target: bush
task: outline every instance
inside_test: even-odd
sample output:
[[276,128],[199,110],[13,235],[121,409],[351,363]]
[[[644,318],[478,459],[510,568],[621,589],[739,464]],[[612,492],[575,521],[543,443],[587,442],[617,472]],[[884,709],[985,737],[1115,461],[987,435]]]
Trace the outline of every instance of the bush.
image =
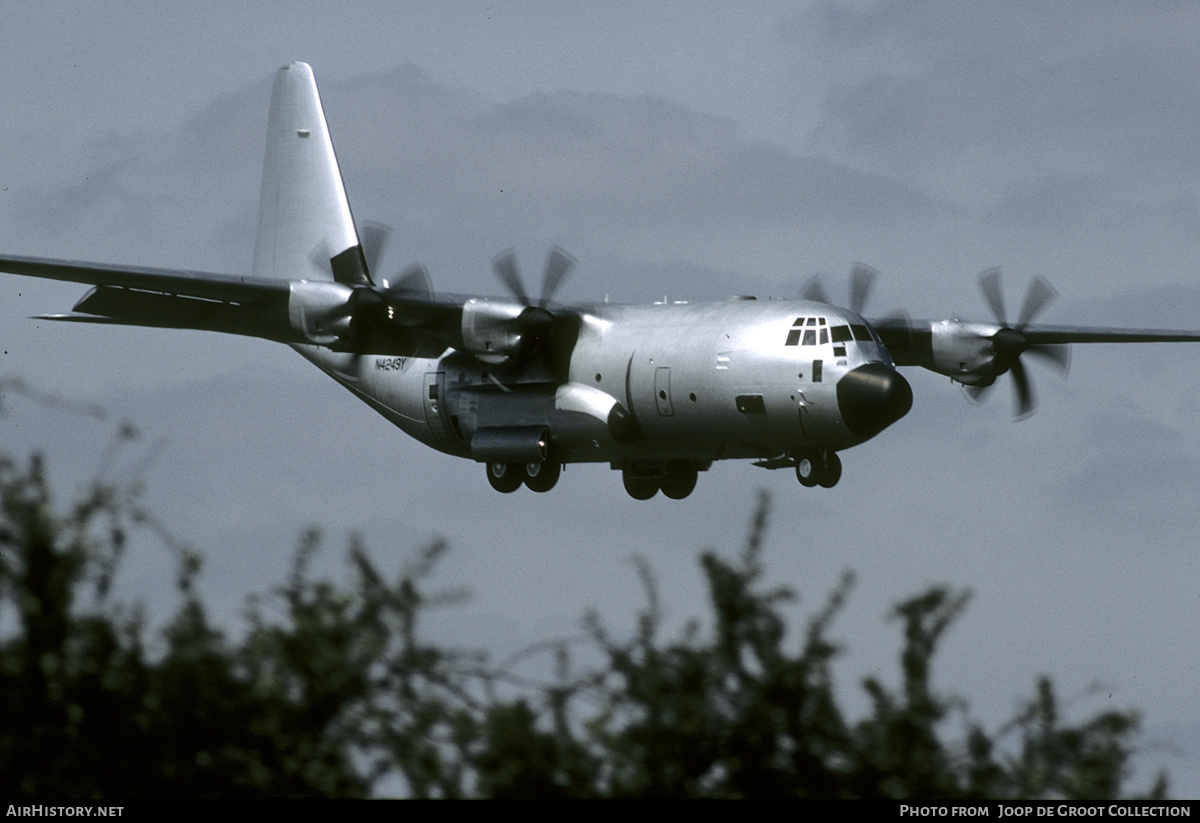
[[[25,797],[248,796],[364,796],[399,779],[414,796],[1052,798],[1115,798],[1124,792],[1138,719],[1134,712],[1103,712],[1077,726],[1064,724],[1050,679],[1040,679],[1024,710],[993,734],[968,718],[961,700],[936,694],[930,675],[938,642],[967,604],[968,593],[938,586],[900,603],[891,612],[902,628],[902,682],[894,692],[873,677],[864,681],[872,713],[850,721],[839,707],[830,664],[839,650],[827,632],[853,585],[848,573],[796,638],[790,638],[783,611],[795,594],[763,583],[761,542],[767,526],[768,500],[761,498],[745,548],[733,560],[707,550],[699,560],[709,588],[711,628],[693,622],[676,641],[660,640],[661,617],[649,568],[639,567],[648,600],[633,638],[614,638],[594,614],[584,622],[604,665],[573,673],[566,644],[557,644],[560,675],[549,685],[514,685],[508,671],[488,667],[483,653],[440,648],[421,640],[418,620],[447,597],[427,593],[427,580],[445,546],[432,544],[392,581],[385,578],[356,540],[348,548],[353,581],[345,586],[311,577],[309,563],[321,540],[315,530],[303,537],[290,578],[266,600],[248,604],[246,630],[236,643],[210,623],[194,585],[200,560],[168,537],[127,490],[98,481],[67,509],[56,508],[40,457],[24,463],[0,456],[0,617],[16,616],[16,624],[0,641],[0,790]],[[111,586],[130,529],[155,530],[178,555],[180,607],[163,629],[163,653],[150,656],[140,609],[111,601]],[[952,717],[966,732],[949,739],[944,731]],[[1166,794],[1161,775],[1149,794]]]

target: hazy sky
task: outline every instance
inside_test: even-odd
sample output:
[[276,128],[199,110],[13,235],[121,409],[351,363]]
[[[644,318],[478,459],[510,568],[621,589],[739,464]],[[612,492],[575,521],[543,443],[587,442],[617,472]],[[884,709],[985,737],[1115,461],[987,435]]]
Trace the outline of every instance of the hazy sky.
[[[426,263],[437,289],[498,294],[488,261],[513,244],[533,280],[550,243],[565,246],[580,262],[560,299],[706,299],[738,293],[794,297],[807,276],[824,271],[830,294],[842,295],[851,264],[863,260],[885,273],[869,313],[990,319],[974,278],[986,266],[1003,266],[1010,307],[1039,272],[1060,290],[1047,321],[1200,328],[1200,8],[1191,2],[1092,3],[515,3],[495,2],[288,4],[0,3],[0,250],[11,253],[241,273],[250,270],[269,92],[275,71],[291,59],[313,64],[356,217],[394,226],[387,268]],[[936,581],[973,589],[972,605],[947,639],[935,679],[941,690],[968,695],[972,714],[992,725],[1007,717],[1044,672],[1071,698],[1078,717],[1112,707],[1142,709],[1147,734],[1134,785],[1148,785],[1154,764],[1169,764],[1177,794],[1200,797],[1200,593],[1200,435],[1200,346],[1076,346],[1069,382],[1032,364],[1039,413],[1015,425],[1007,380],[977,407],[944,377],[906,370],[916,396],[911,414],[873,441],[842,454],[846,473],[836,490],[802,489],[792,473],[718,463],[686,501],[632,501],[608,466],[571,466],[550,495],[493,493],[478,465],[436,454],[406,437],[282,345],[199,333],[78,327],[27,320],[31,314],[67,310],[86,288],[0,275],[0,375],[18,375],[47,392],[113,410],[107,423],[9,398],[0,433],[6,451],[47,450],[54,473],[81,479],[98,466],[117,418],[132,417],[145,437],[111,472],[144,474],[155,511],[206,554],[205,593],[230,617],[244,593],[278,583],[303,526],[322,523],[335,567],[348,529],[362,530],[385,568],[398,568],[421,541],[443,534],[453,547],[438,580],[474,593],[447,630],[501,652],[577,628],[583,611],[596,607],[619,628],[642,602],[630,556],[650,561],[672,619],[703,613],[698,548],[738,549],[760,487],[774,499],[767,560],[772,580],[793,585],[814,609],[847,567],[859,573],[850,605],[833,631],[849,648],[837,671],[850,703],[863,708],[856,681],[869,671],[897,683],[898,626],[884,622],[889,604]],[[174,576],[164,552],[146,547],[126,567],[126,593],[150,599],[170,590]]]

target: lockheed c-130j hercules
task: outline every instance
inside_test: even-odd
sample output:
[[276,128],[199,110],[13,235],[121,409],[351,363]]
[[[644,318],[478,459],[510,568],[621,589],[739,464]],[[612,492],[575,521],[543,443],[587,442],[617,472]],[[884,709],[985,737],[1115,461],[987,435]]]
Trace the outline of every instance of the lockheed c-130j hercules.
[[529,296],[510,252],[492,261],[511,298],[435,295],[425,270],[417,266],[389,281],[375,271],[383,233],[376,227],[355,228],[311,68],[297,61],[279,70],[271,102],[255,255],[250,277],[0,256],[0,271],[93,285],[70,313],[41,316],[62,321],[208,330],[264,338],[289,345],[409,435],[441,452],[481,462],[492,487],[503,492],[552,489],[565,463],[606,463],[622,471],[625,488],[634,498],[686,497],[714,460],[747,459],[766,469],[793,469],[802,485],[833,487],[842,475],[840,452],[877,436],[911,409],[913,392],[897,366],[919,366],[950,377],[978,395],[1005,373],[1013,378],[1018,417],[1033,410],[1033,396],[1023,358],[1027,354],[1065,371],[1070,343],[1200,341],[1200,332],[1035,325],[1033,321],[1055,294],[1044,280],[1035,279],[1015,322],[1009,323],[995,270],[979,281],[995,321],[916,320],[901,316],[870,321],[861,315],[875,273],[856,266],[847,309],[834,306],[814,280],[798,301],[738,299],[714,303],[634,305],[558,304],[552,299],[574,262],[557,248],[549,254],[539,298]]

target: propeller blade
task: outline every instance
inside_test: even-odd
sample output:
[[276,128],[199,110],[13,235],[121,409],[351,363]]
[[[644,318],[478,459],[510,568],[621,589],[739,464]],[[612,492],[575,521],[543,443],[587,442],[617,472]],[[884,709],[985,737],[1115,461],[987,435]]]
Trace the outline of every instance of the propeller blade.
[[964,385],[963,388],[966,395],[972,402],[977,404],[982,403],[993,384],[974,386]]
[[316,270],[327,276],[332,277],[332,271],[331,258],[328,241],[321,239],[309,254],[309,264]]
[[1071,350],[1069,344],[1034,344],[1027,349],[1027,353],[1035,356],[1058,371],[1065,376],[1069,373],[1071,354]]
[[1002,325],[1007,325],[1007,315],[1000,280],[1000,268],[989,268],[980,274],[978,280],[980,289],[996,321]]
[[389,291],[393,292],[428,297],[432,297],[433,293],[431,282],[428,272],[422,264],[415,264],[400,273],[395,283]]
[[521,304],[526,305],[531,304],[517,266],[515,253],[511,250],[498,255],[493,261],[493,268],[501,281]]
[[376,282],[372,275],[380,271],[379,264],[389,241],[392,231],[390,227],[384,224],[376,222],[365,222],[358,233],[366,264],[368,277],[372,282]]
[[852,268],[850,286],[850,308],[856,313],[861,314],[865,308],[875,284],[880,274],[877,270],[862,263],[855,263]]
[[575,264],[576,260],[558,246],[551,248],[547,258],[540,297],[538,305],[544,308],[552,299],[565,280]]
[[884,339],[889,348],[893,346],[899,349],[910,349],[914,346],[913,325],[912,318],[908,311],[902,308],[894,310],[880,320],[874,321],[875,326]]
[[1025,296],[1016,328],[1023,329],[1057,297],[1058,293],[1044,277],[1037,275],[1031,282]]
[[802,299],[829,304],[830,301],[824,289],[820,275],[816,274],[809,278],[801,289],[800,295]]
[[1011,367],[1011,373],[1014,383],[1016,395],[1016,419],[1022,419],[1029,416],[1034,411],[1035,405],[1034,395],[1031,384],[1023,364],[1018,358]]

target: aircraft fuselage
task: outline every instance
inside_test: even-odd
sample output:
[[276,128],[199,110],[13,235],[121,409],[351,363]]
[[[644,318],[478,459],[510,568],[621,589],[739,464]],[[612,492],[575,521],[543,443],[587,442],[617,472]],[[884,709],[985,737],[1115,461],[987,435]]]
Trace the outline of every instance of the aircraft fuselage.
[[[906,382],[893,370],[891,357],[865,320],[849,311],[807,301],[749,300],[708,303],[685,303],[636,306],[600,304],[580,307],[578,327],[569,331],[569,355],[557,374],[547,373],[546,357],[489,364],[454,350],[435,358],[358,356],[307,345],[295,348],[413,437],[442,452],[477,459],[520,459],[521,432],[548,434],[546,460],[557,462],[610,462],[616,469],[684,461],[704,469],[715,460],[736,458],[783,459],[807,446],[836,451],[861,443],[906,413],[912,401]],[[870,372],[868,421],[864,423],[862,395],[847,396],[845,377],[863,368],[849,383]],[[614,436],[610,415],[614,403],[628,414],[629,437]],[[506,442],[515,450],[505,456]]]

